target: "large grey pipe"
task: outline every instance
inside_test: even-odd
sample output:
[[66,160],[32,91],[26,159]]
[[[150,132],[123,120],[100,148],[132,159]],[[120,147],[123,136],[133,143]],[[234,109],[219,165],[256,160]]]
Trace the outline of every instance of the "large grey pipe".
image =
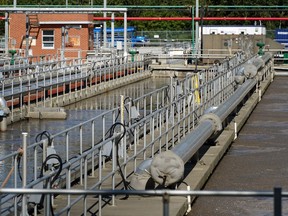
[[219,106],[213,113],[219,117],[222,123],[230,114],[231,114],[244,98],[252,89],[256,84],[258,82],[254,79],[249,79],[240,86],[237,89],[230,98],[220,105]]
[[[176,146],[170,151],[163,152],[155,156],[153,160],[144,161],[138,174],[142,174],[140,172],[146,170],[150,173],[155,182],[167,186],[179,181],[182,177],[184,172],[184,164],[190,160],[190,159],[199,149],[216,131],[221,130],[222,123],[236,108],[243,100],[248,93],[254,88],[257,82],[255,79],[249,79],[238,88],[231,97],[213,111],[213,113],[209,113],[203,116],[200,121],[199,125]],[[271,55],[263,55],[265,64],[271,57]],[[258,60],[254,69],[259,69],[263,67],[263,63],[261,66]]]
[[234,94],[226,101],[217,108],[213,113],[209,113],[203,116],[200,121],[199,125],[176,146],[170,151],[161,153],[161,154],[155,156],[150,165],[150,170],[149,170],[154,181],[160,184],[164,184],[164,186],[168,186],[174,183],[179,181],[182,177],[184,173],[184,164],[190,160],[191,158],[200,148],[216,131],[220,131],[222,128],[222,122],[235,110],[238,105],[244,98],[254,87],[256,84],[256,80],[248,80],[236,90]]
[[221,126],[219,126],[236,108],[244,98],[252,89],[256,84],[256,80],[248,80],[236,90],[232,96],[222,104],[213,111],[214,115],[210,114],[204,115],[201,119],[200,123],[190,134],[185,137],[181,143],[174,147],[171,151],[178,155],[186,164],[190,159],[209,138],[217,131],[222,130]]

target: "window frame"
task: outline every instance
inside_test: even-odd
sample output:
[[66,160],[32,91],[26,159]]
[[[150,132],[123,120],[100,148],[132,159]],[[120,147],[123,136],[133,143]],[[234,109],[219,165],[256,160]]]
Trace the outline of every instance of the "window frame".
[[[55,47],[55,30],[53,29],[46,29],[44,30],[43,28],[42,33],[42,49],[54,49]],[[53,40],[51,41],[47,40],[49,41],[44,41],[45,36],[47,38],[53,38]],[[44,34],[45,31],[52,31],[53,33],[53,35],[47,34],[48,33]],[[48,47],[44,45],[46,44],[50,44],[54,45],[50,47],[50,46]]]

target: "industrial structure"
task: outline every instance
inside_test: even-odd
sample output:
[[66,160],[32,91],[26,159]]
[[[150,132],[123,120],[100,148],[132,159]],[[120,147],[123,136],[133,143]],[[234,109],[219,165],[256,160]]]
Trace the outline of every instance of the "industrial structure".
[[[67,57],[86,57],[88,52],[93,49],[93,31],[94,27],[93,22],[93,13],[104,13],[106,16],[109,12],[113,18],[115,12],[122,13],[124,14],[124,27],[125,31],[124,38],[124,48],[123,52],[127,54],[127,29],[127,9],[123,8],[113,8],[109,9],[105,8],[52,8],[24,8],[15,7],[11,8],[0,8],[0,11],[5,12],[5,53],[7,54],[9,50],[13,50],[11,53],[15,54],[15,49],[20,49],[16,51],[21,53],[26,57],[34,55],[44,55],[61,54],[62,58]],[[112,29],[114,29],[114,22],[112,22]],[[112,30],[112,34],[114,37],[114,33]]]
[[[28,56],[53,55],[60,54],[60,50],[65,50],[65,56],[68,58],[75,58],[80,56],[77,51],[81,51],[81,57],[86,57],[88,51],[93,49],[93,15],[91,14],[48,14],[33,13],[29,14],[17,13],[11,13],[8,18],[9,20],[9,26],[10,50],[16,50],[20,52],[20,55],[24,56],[26,50],[28,49]],[[25,39],[28,35],[28,40]]]
[[[169,44],[145,47],[150,52],[142,53],[135,49],[128,50],[127,25],[127,8],[107,8],[105,4],[103,8],[0,8],[5,14],[5,58],[9,52],[10,57],[1,59],[0,78],[0,130],[7,141],[13,142],[0,157],[0,176],[1,186],[0,215],[7,215],[122,215],[159,215],[159,206],[163,205],[160,215],[185,215],[190,212],[192,203],[229,148],[236,139],[243,126],[269,86],[275,78],[273,53],[266,47],[265,28],[261,26],[252,26],[245,28],[216,26],[199,28],[198,22],[195,26],[195,38],[186,45],[167,53],[163,51]],[[119,88],[135,82],[136,88],[117,95],[119,101],[111,103],[106,107],[94,108],[94,104],[83,109],[92,116],[88,120],[81,116],[77,119],[65,112],[65,106],[81,103],[88,99],[113,90],[120,91]],[[48,119],[57,119],[51,133],[46,128],[31,139],[27,131],[17,132],[18,137],[8,140],[9,127],[16,122],[24,120],[31,132],[43,127],[35,127]],[[288,196],[277,189],[273,193],[254,191],[248,193],[234,192],[235,196],[259,196],[274,197],[275,216],[281,215],[282,196]],[[103,40],[99,45],[98,49],[94,49],[94,13],[103,13]],[[115,44],[115,13],[123,13],[123,49]],[[152,89],[151,82],[155,77],[166,77],[165,82],[162,86]],[[112,20],[108,38],[105,21]],[[149,84],[142,89],[139,81],[145,81]],[[60,125],[70,117],[72,124]],[[199,59],[208,64],[199,65]],[[195,17],[199,20],[198,9]],[[222,195],[228,195],[223,192],[218,192]],[[38,118],[34,122],[30,118]],[[112,14],[107,19],[107,13]],[[17,145],[21,146],[15,151]]]

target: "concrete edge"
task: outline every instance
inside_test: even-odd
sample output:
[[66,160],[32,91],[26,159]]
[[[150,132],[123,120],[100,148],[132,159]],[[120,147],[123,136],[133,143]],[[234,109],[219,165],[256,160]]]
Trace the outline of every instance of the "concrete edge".
[[[63,107],[82,100],[99,95],[109,90],[111,90],[119,88],[128,84],[134,83],[148,78],[152,77],[152,72],[147,70],[140,74],[133,74],[129,77],[125,76],[120,78],[116,80],[112,80],[106,83],[102,83],[80,90],[76,92],[72,92],[69,96],[68,94],[60,95],[57,99],[57,97],[52,98],[52,100],[46,100],[46,106],[48,104],[52,106]],[[14,109],[13,118],[11,113],[7,118],[7,125],[10,125],[16,122],[23,120],[28,117],[28,106],[24,106],[16,109]],[[39,102],[39,106],[43,106],[43,108],[45,104]],[[34,103],[32,106],[31,104],[31,109],[35,107],[36,106]],[[39,117],[39,114],[38,117],[36,115],[35,119]],[[138,77],[135,76],[138,75]]]
[[[189,174],[183,181],[186,182],[193,182],[189,185],[191,190],[201,190],[206,183],[226,152],[230,147],[233,142],[237,136],[237,134],[241,129],[244,125],[247,120],[260,100],[259,93],[258,91],[255,91],[240,110],[235,118],[231,122],[223,131],[215,141],[216,145],[215,146],[211,146],[208,150],[197,163]],[[262,96],[270,84],[273,80],[270,76],[268,79],[262,82],[260,87]],[[182,216],[182,212],[187,212],[188,208],[187,198],[176,216]],[[186,185],[181,184],[178,189],[183,190],[187,190]],[[198,198],[196,197],[191,197],[191,204]],[[235,135],[235,122],[237,125],[237,132]]]

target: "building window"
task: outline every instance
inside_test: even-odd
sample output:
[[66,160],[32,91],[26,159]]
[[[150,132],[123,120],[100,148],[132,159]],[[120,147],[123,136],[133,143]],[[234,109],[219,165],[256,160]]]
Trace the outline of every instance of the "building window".
[[54,30],[43,30],[42,35],[43,35],[42,42],[42,48],[45,49],[54,49]]

